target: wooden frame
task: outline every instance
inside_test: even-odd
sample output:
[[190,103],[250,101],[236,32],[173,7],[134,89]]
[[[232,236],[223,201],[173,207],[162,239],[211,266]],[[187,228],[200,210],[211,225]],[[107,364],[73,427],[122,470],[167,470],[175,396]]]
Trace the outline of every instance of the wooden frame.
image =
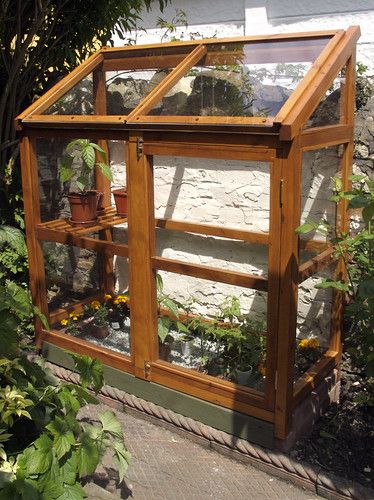
[[[330,342],[322,358],[294,383],[297,304],[299,284],[327,266],[335,265],[337,275],[344,276],[343,264],[335,260],[333,247],[327,242],[300,239],[295,232],[300,220],[302,152],[340,145],[344,148],[341,173],[344,189],[348,189],[352,159],[355,70],[355,47],[360,28],[352,27],[347,30],[339,30],[226,39],[197,40],[159,45],[103,48],[65,78],[17,117],[15,125],[21,134],[21,155],[27,241],[30,266],[30,285],[33,301],[50,320],[52,327],[46,331],[36,319],[36,344],[40,348],[43,341],[100,358],[104,363],[142,379],[165,386],[272,423],[277,439],[286,439],[292,426],[292,412],[339,363],[341,352],[342,295],[334,296]],[[268,307],[267,355],[265,388],[262,392],[167,363],[158,358],[156,288],[155,279],[156,269],[245,287],[267,293]],[[272,62],[286,59],[283,47],[274,49],[274,41],[291,41],[316,40],[315,48],[325,38],[330,38],[306,75],[274,117],[152,116],[147,114],[194,65],[213,57],[216,46],[225,45],[230,56],[230,44],[247,44],[257,47],[252,56],[253,61]],[[154,218],[153,158],[157,155],[268,162],[270,169],[270,226],[268,232],[254,232],[250,230],[168,218]],[[64,218],[41,223],[38,175],[37,142],[39,138],[74,138],[79,137],[94,139],[109,153],[108,140],[124,140],[129,204],[128,217],[118,217],[111,205],[110,182],[96,171],[96,188],[104,192],[105,212],[92,227],[73,227]],[[80,339],[72,338],[54,329],[52,325],[95,298],[102,298],[104,293],[113,290],[113,256],[128,258],[131,295],[131,356],[122,355]],[[155,234],[157,230],[174,231],[242,241],[250,245],[265,245],[268,251],[268,272],[266,277],[165,258],[156,254]],[[42,241],[50,241],[99,252],[102,287],[95,296],[53,311],[48,310]],[[105,71],[152,68],[174,68],[127,116],[107,115]],[[93,75],[94,115],[45,115],[45,111],[91,71]],[[303,128],[338,73],[346,65],[347,70],[342,88],[340,123],[308,129]],[[128,244],[113,242],[112,227],[128,223]],[[338,207],[338,225],[347,230],[346,204]],[[318,252],[316,256],[300,264],[299,249]]]

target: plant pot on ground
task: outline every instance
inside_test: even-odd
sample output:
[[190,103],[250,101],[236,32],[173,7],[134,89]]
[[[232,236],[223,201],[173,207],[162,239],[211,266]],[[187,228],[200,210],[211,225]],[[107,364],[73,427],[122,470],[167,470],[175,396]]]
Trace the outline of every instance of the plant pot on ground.
[[159,358],[165,361],[170,362],[171,360],[171,354],[172,346],[174,342],[174,340],[173,336],[168,334],[165,339],[162,342],[159,336]]
[[181,349],[182,355],[186,357],[192,355],[192,351],[194,342],[194,337],[191,335],[185,335],[180,339],[181,345]]
[[117,215],[123,216],[127,216],[128,210],[127,188],[120,188],[118,189],[112,190],[112,192],[116,206]]
[[[63,183],[71,180],[75,178],[78,191],[69,193],[68,198],[70,205],[71,213],[71,217],[70,221],[74,224],[89,224],[97,221],[97,214],[99,199],[103,197],[101,192],[89,188],[91,175],[97,167],[107,179],[111,180],[112,176],[110,168],[106,161],[106,154],[104,150],[96,144],[91,142],[87,139],[78,139],[72,141],[67,145],[63,159],[60,168],[60,178]],[[101,157],[102,161],[96,161],[96,156]]]
[[109,335],[108,318],[109,311],[106,304],[102,304],[97,300],[93,300],[90,304],[88,308],[88,312],[92,315],[89,322],[88,326],[88,330],[90,334],[99,339],[104,339]]
[[250,366],[249,367],[245,369],[241,369],[237,368],[236,371],[236,380],[239,385],[243,385],[244,386],[248,384],[251,378],[253,368],[254,367]]

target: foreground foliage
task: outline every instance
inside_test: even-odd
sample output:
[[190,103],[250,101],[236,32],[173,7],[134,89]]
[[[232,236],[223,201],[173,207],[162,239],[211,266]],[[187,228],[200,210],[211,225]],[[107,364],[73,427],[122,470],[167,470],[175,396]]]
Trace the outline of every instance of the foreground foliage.
[[335,247],[335,256],[343,261],[347,280],[340,278],[323,280],[317,287],[322,288],[333,288],[347,295],[347,304],[345,310],[346,319],[345,338],[345,349],[350,355],[353,369],[357,371],[361,378],[362,391],[357,397],[357,402],[374,406],[374,219],[374,181],[362,175],[354,175],[349,178],[353,183],[351,191],[343,191],[340,179],[334,178],[335,192],[330,201],[338,203],[347,201],[347,208],[353,210],[353,223],[354,227],[349,233],[341,233],[337,227],[332,227],[324,221],[308,221],[297,229],[298,233],[305,233],[316,230],[331,234],[331,240]]
[[[125,447],[121,426],[113,413],[109,411],[98,414],[99,421],[97,425],[79,422],[76,417],[81,407],[89,403],[99,403],[88,389],[98,393],[103,385],[103,368],[101,362],[88,357],[72,354],[76,368],[80,373],[81,385],[59,382],[42,364],[40,360],[32,361],[18,348],[23,338],[23,323],[36,313],[47,328],[45,317],[32,305],[28,290],[7,279],[0,289],[0,499],[6,500],[15,499],[31,500],[36,499],[78,500],[85,496],[78,479],[94,472],[107,449],[111,449],[119,470],[119,477],[122,482],[131,456]],[[21,233],[7,228],[1,228],[0,236],[8,242],[22,237]]]

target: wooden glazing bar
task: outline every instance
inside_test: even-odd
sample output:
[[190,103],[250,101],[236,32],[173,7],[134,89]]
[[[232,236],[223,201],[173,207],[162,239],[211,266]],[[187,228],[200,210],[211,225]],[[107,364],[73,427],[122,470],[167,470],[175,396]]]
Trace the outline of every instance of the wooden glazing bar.
[[261,291],[267,291],[268,287],[268,280],[261,276],[256,276],[234,271],[226,270],[198,264],[192,264],[178,260],[161,257],[152,257],[152,264],[154,269],[161,270],[208,280],[254,289]]
[[145,154],[150,154],[155,155],[192,157],[222,159],[230,159],[244,161],[271,161],[274,157],[274,149],[264,148],[254,148],[250,146],[244,146],[232,145],[223,143],[219,144],[198,144],[189,142],[181,143],[175,143],[165,142],[161,143],[153,142],[147,142],[143,144],[143,150]]
[[316,273],[324,269],[331,264],[334,260],[334,247],[330,247],[320,254],[316,256],[299,266],[299,283],[301,283]]
[[54,330],[49,331],[43,330],[42,335],[43,340],[62,348],[76,353],[88,355],[93,358],[101,360],[104,364],[125,372],[132,374],[134,373],[133,366],[129,357],[124,354],[123,355],[106,348],[65,334]]
[[293,408],[297,407],[301,402],[311,391],[317,387],[324,377],[328,375],[337,364],[338,354],[336,351],[328,350],[317,362],[308,369],[306,373],[302,375],[295,385],[294,389],[293,404]]
[[274,40],[282,40],[311,38],[332,37],[341,30],[322,30],[310,32],[283,33],[279,34],[265,34],[242,37],[220,38],[222,39],[212,38],[197,40],[182,41],[163,43],[161,47],[160,44],[148,44],[132,46],[118,47],[110,47],[106,46],[101,49],[105,59],[109,59],[116,56],[114,55],[125,56],[127,52],[134,52],[143,50],[154,49],[160,50],[160,53],[166,49],[176,50],[174,51],[177,52],[179,47],[196,46],[200,44],[209,45],[217,45],[217,42],[222,44],[235,43],[265,41],[263,42]]
[[290,96],[275,117],[275,121],[281,123],[292,109],[310,84],[319,72],[320,72],[321,68],[344,35],[344,30],[339,30],[329,41],[316,59],[307,73],[298,85],[294,92]]
[[206,54],[206,47],[203,45],[198,45],[189,55],[165,78],[144,98],[141,102],[128,116],[128,121],[131,122],[138,115],[146,115],[154,106],[168,91],[172,89],[175,84]]
[[[46,292],[44,261],[44,256],[42,247],[36,236],[35,227],[40,221],[40,211],[39,188],[37,165],[36,148],[35,140],[31,141],[25,136],[21,138],[20,149],[22,168],[22,180],[24,209],[26,240],[28,253],[29,273],[29,283],[33,304],[38,307],[45,316],[49,320]],[[36,344],[37,348],[41,348],[41,336],[42,324],[39,319],[35,316],[35,330]]]
[[353,126],[342,125],[333,125],[308,129],[303,131],[301,135],[301,146],[304,151],[312,150],[350,142],[353,132]]
[[263,128],[272,128],[274,124],[273,117],[266,117],[268,118],[252,116],[254,117],[222,116],[194,116],[188,115],[184,116],[180,115],[163,115],[159,116],[151,115],[135,115],[130,118],[130,114],[127,121],[129,125],[137,123],[138,124],[178,124],[183,123],[183,124],[206,125],[216,126],[223,125],[254,125]]
[[155,275],[152,266],[151,258],[155,253],[155,237],[153,181],[153,171],[150,157],[140,154],[137,146],[138,142],[142,137],[135,134],[131,136],[126,149],[127,182],[129,206],[128,225],[130,292],[132,304],[130,310],[133,357],[135,365],[135,375],[141,378],[149,380],[149,374],[145,367],[145,363],[157,358],[157,308]]
[[[29,138],[44,138],[57,139],[55,138],[74,139],[78,138],[76,129],[50,128],[47,123],[40,126],[30,127],[26,124],[23,124]],[[97,140],[101,140],[105,139],[110,140],[116,140],[127,141],[129,132],[126,130],[121,129],[115,130],[92,130],[80,128],[79,131],[79,137],[83,139]]]
[[283,196],[282,205],[280,260],[280,278],[277,355],[277,383],[275,413],[275,436],[280,439],[285,439],[290,429],[293,394],[293,381],[295,354],[299,267],[298,254],[298,237],[294,230],[299,226],[301,207],[301,171],[302,157],[299,142],[299,136],[297,136],[289,147],[285,147],[283,151],[279,151],[279,158],[282,162]]
[[90,237],[80,236],[42,227],[38,227],[36,231],[38,239],[48,241],[52,241],[63,244],[70,245],[81,248],[92,250],[96,252],[103,252],[109,255],[117,255],[125,257],[128,257],[128,245],[107,240],[102,240]]
[[251,243],[258,244],[267,245],[269,241],[269,235],[266,233],[253,232],[234,228],[229,228],[225,226],[221,226],[188,222],[172,219],[160,218],[156,218],[155,221],[156,226],[163,229],[181,232],[188,232],[210,236],[214,236],[244,241]]
[[276,383],[277,355],[278,331],[279,277],[280,234],[281,226],[281,190],[282,160],[277,158],[271,163],[270,178],[270,209],[269,232],[268,263],[268,282],[267,305],[267,326],[266,349],[266,360],[265,399],[268,407],[274,409],[275,405]]
[[183,54],[178,53],[174,54],[170,54],[152,55],[151,57],[148,55],[140,55],[137,57],[126,57],[126,53],[123,57],[111,59],[104,59],[103,64],[103,69],[108,72],[113,71],[132,71],[152,69],[158,70],[159,69],[171,69],[178,65],[188,54]]
[[291,140],[310,116],[331,85],[336,75],[340,71],[351,55],[357,41],[360,35],[360,31],[359,27],[350,27],[346,32],[320,70],[310,83],[300,98],[289,112],[283,119],[280,131],[280,140]]
[[34,103],[30,105],[27,109],[16,118],[16,124],[19,124],[27,116],[31,114],[36,114],[36,115],[44,113],[47,109],[71,89],[81,80],[96,68],[103,60],[103,55],[99,52],[90,57],[83,63],[67,75],[55,85]]
[[63,125],[67,125],[71,128],[87,128],[89,127],[94,129],[101,126],[121,126],[125,124],[127,120],[127,116],[117,115],[46,115],[34,114],[24,119],[23,123],[30,126],[35,124],[47,126],[49,128],[58,127]]

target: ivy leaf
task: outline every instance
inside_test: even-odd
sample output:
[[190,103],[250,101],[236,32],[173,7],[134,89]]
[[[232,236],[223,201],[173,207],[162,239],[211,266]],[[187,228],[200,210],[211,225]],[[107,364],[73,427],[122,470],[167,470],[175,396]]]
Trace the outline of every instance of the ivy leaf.
[[105,177],[110,180],[113,180],[113,178],[111,170],[108,164],[100,162],[96,164],[98,165],[97,166]]
[[89,168],[91,170],[94,168],[95,164],[95,150],[90,143],[89,143],[82,148],[82,158],[85,163]]
[[64,485],[64,493],[55,500],[81,500],[85,498],[86,498],[86,496],[82,486],[78,483],[76,483],[72,485],[68,484]]
[[99,450],[96,442],[86,434],[83,434],[81,443],[77,453],[78,455],[78,469],[79,477],[82,477],[86,475],[94,472],[96,468],[99,463],[100,457]]
[[118,465],[120,482],[122,482],[131,460],[131,454],[126,448],[123,443],[119,443],[117,442],[113,444],[114,452],[114,457],[116,460]]
[[91,358],[85,355],[80,355],[72,353],[69,353],[72,357],[75,363],[75,367],[80,375],[81,383],[84,388],[86,388],[92,385],[96,393],[100,391],[104,383],[103,370],[103,366],[100,360]]
[[103,428],[103,431],[109,433],[115,437],[122,439],[123,437],[123,433],[121,427],[121,425],[116,416],[113,412],[109,411],[105,411],[98,416]]

